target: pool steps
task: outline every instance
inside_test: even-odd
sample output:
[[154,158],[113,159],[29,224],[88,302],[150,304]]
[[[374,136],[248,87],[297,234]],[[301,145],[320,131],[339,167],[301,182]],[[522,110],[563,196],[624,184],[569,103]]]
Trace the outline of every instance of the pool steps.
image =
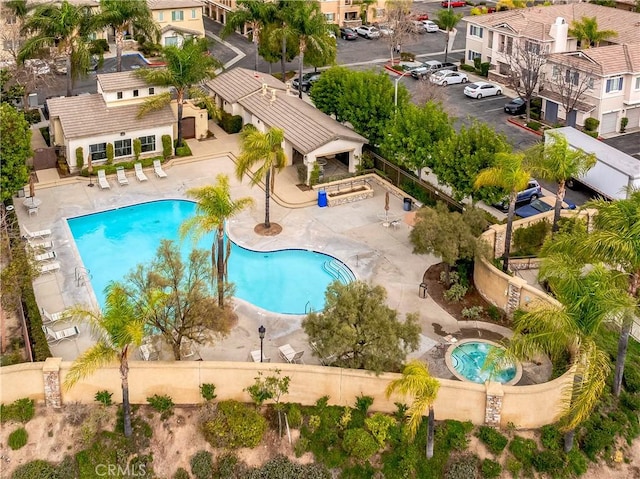
[[351,271],[351,270],[338,260],[333,259],[323,263],[323,270],[333,277],[341,282],[341,283],[346,284],[356,280],[355,275]]

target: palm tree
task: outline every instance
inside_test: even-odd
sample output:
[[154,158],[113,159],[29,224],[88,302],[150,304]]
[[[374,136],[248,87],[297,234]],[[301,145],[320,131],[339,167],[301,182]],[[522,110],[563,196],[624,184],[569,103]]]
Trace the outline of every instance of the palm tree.
[[576,37],[577,40],[581,42],[581,48],[587,49],[591,46],[598,47],[601,41],[619,35],[615,30],[598,30],[598,23],[596,17],[583,17],[578,21],[573,21],[568,31],[569,35]]
[[[287,158],[282,147],[284,136],[283,130],[276,128],[269,128],[266,133],[262,133],[252,125],[247,125],[240,134],[241,144],[241,153],[237,159],[236,174],[239,180],[245,175],[249,175],[251,184],[256,185],[264,180],[265,186],[265,218],[264,225],[266,229],[272,228],[269,217],[270,193],[274,189],[275,179],[275,173],[282,171],[286,165]],[[250,171],[257,163],[261,163],[255,172]]]
[[[583,264],[589,264],[600,261],[621,272],[626,276],[626,293],[638,306],[640,293],[640,191],[631,191],[628,199],[611,202],[600,200],[587,203],[584,207],[597,209],[598,213],[594,216],[591,231],[579,230],[559,235],[543,248],[542,255],[562,254],[565,256],[575,258]],[[620,393],[628,344],[632,323],[632,314],[623,317],[618,347],[613,387],[613,392],[617,397]]]
[[359,16],[363,24],[367,24],[368,22],[368,13],[369,7],[373,4],[377,2],[377,0],[358,0],[352,3],[359,4],[360,10]]
[[536,175],[559,184],[557,188],[553,224],[553,232],[558,231],[558,222],[566,189],[566,182],[585,173],[595,165],[597,160],[595,154],[587,153],[580,149],[574,149],[570,147],[565,136],[557,133],[552,132],[544,144],[536,145],[531,153],[536,158],[535,165],[532,169]]
[[66,84],[67,96],[71,96],[73,87],[73,79],[85,74],[90,65],[89,36],[97,31],[97,26],[94,20],[90,6],[73,4],[66,0],[54,3],[44,3],[35,7],[31,15],[26,16],[22,31],[28,37],[18,55],[18,61],[23,64],[26,59],[40,56],[44,48],[53,47],[66,58]]
[[255,46],[255,70],[258,71],[258,64],[260,36],[263,27],[274,20],[275,14],[273,2],[267,2],[263,0],[237,0],[237,6],[238,8],[227,15],[226,23],[222,32],[222,39],[247,24],[252,28],[252,40]]
[[[182,120],[183,110],[183,105],[187,97],[194,99],[201,103],[205,103],[210,113],[215,113],[215,107],[212,99],[201,89],[195,86],[203,81],[215,77],[215,70],[221,66],[219,61],[208,54],[208,43],[206,39],[189,38],[184,41],[181,46],[170,46],[163,48],[162,55],[167,67],[159,68],[146,68],[138,70],[134,73],[150,84],[175,89],[178,117],[178,135],[176,148],[182,146],[183,130]],[[139,118],[152,111],[164,108],[172,102],[172,93],[168,92],[150,97],[140,106],[138,113]]]
[[97,17],[96,21],[101,28],[109,26],[113,27],[115,34],[117,66],[117,71],[122,72],[122,55],[124,44],[125,33],[133,29],[137,34],[140,33],[153,40],[157,43],[160,35],[159,27],[154,20],[151,12],[145,0],[101,0],[100,5],[101,12]]
[[451,8],[438,11],[438,21],[440,28],[445,29],[446,33],[445,42],[446,40],[445,49],[445,53],[444,62],[447,62],[449,43],[451,30],[453,30],[462,17],[464,15],[455,13]]
[[237,200],[233,200],[230,195],[229,179],[227,175],[220,174],[216,178],[216,185],[189,189],[186,194],[197,201],[196,212],[195,216],[184,221],[180,228],[180,238],[191,234],[195,241],[212,232],[217,231],[216,238],[212,244],[211,251],[212,273],[212,282],[217,281],[218,299],[219,308],[224,308],[224,300],[228,261],[230,254],[230,245],[228,241],[226,251],[224,245],[224,229],[226,221],[240,212],[248,206],[253,205],[253,199],[247,197]]
[[97,370],[117,360],[119,364],[123,401],[124,431],[125,437],[130,437],[132,433],[128,378],[129,367],[128,363],[131,347],[136,347],[141,345],[144,334],[144,319],[135,314],[135,307],[130,301],[124,287],[116,282],[111,282],[106,289],[105,307],[102,314],[78,309],[73,313],[87,318],[94,331],[99,338],[97,342],[78,357],[73,363],[65,379],[64,384],[68,389]]
[[524,165],[524,162],[526,153],[512,153],[500,152],[495,155],[495,163],[493,167],[486,168],[480,172],[474,183],[474,188],[479,188],[485,186],[497,186],[509,191],[509,204],[505,237],[505,247],[503,257],[503,271],[507,273],[511,245],[511,241],[513,226],[513,219],[518,192],[526,188],[531,175]]
[[409,419],[408,425],[410,438],[413,440],[420,425],[425,410],[428,409],[428,425],[426,455],[428,459],[433,456],[434,442],[434,412],[433,403],[435,402],[440,385],[439,380],[431,376],[426,364],[418,360],[414,360],[405,365],[402,373],[402,377],[390,382],[386,389],[386,394],[387,398],[393,393],[397,391],[402,394],[413,396],[413,401],[407,412]]

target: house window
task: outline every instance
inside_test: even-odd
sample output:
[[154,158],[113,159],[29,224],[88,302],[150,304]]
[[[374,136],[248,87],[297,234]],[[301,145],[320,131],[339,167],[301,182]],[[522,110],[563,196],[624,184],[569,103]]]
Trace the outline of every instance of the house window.
[[123,93],[124,92],[120,91],[118,92],[117,93],[117,98],[118,100],[123,99]]
[[591,77],[590,76],[587,80],[587,85],[588,89],[593,89],[594,87],[594,79]]
[[491,49],[493,48],[493,35],[490,31],[489,33],[488,42],[488,48]]
[[196,9],[192,9],[191,12],[191,19],[196,19],[197,17],[197,11]]
[[613,77],[615,78],[611,78],[607,79],[606,86],[606,93],[620,91],[622,90],[623,82],[623,78],[621,77]]
[[333,13],[326,13],[324,14],[326,22],[334,22],[335,18],[335,14]]
[[178,38],[177,36],[174,36],[170,37],[166,37],[165,40],[165,46],[177,46],[178,44]]
[[481,53],[470,50],[469,49],[467,57],[469,61],[473,61],[476,58],[481,58]]
[[126,139],[124,140],[116,140],[114,143],[114,157],[130,156],[132,154],[131,143],[131,139]]
[[149,136],[141,137],[139,139],[141,143],[141,152],[151,152],[155,151],[156,147],[156,137],[153,135]]
[[506,53],[507,55],[511,55],[513,46],[513,37],[506,37]]
[[640,76],[635,78],[635,85],[634,89],[636,90],[640,90]]
[[90,145],[89,149],[91,156],[92,161],[96,161],[106,159],[106,143],[96,144]]
[[566,70],[565,75],[565,83],[568,84],[572,84],[576,86],[579,84],[579,72],[568,70]]
[[172,11],[172,21],[183,21],[184,19],[184,13],[182,10],[178,10],[176,11]]
[[162,22],[163,20],[164,22],[164,12],[159,12],[158,15],[158,21]]
[[150,87],[148,90],[148,94],[150,95],[154,95],[155,94],[155,90],[154,87]]
[[357,20],[358,18],[358,12],[345,12],[344,16],[344,20],[347,21]]
[[470,34],[471,36],[475,36],[481,38],[483,37],[483,28],[474,25],[470,25]]
[[135,89],[134,91],[133,89],[133,97],[138,97],[139,95],[139,90]]
[[541,47],[539,43],[534,42],[530,41],[526,41],[525,46],[526,51],[534,54],[539,55],[541,51]]

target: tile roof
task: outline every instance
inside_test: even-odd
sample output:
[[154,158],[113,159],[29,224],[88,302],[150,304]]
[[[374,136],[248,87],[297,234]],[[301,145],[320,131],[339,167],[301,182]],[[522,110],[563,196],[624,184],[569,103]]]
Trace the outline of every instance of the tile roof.
[[187,34],[196,35],[200,35],[203,33],[200,31],[194,30],[181,27],[171,24],[165,26],[161,29],[161,33],[165,33],[169,31],[173,31],[182,33]]
[[557,17],[563,17],[570,25],[574,21],[578,21],[584,17],[597,17],[599,30],[613,30],[619,33],[608,40],[614,43],[629,44],[640,43],[640,13],[611,8],[589,3],[573,3],[561,5],[539,6],[475,16],[469,16],[462,18],[469,23],[499,30],[513,31],[529,38],[541,40],[551,40],[548,34],[551,27]]
[[609,45],[590,49],[574,52],[557,53],[549,56],[548,61],[564,65],[568,63],[577,68],[583,71],[588,71],[601,76],[608,76],[620,74],[636,74],[640,73],[640,46],[636,45]]
[[150,10],[160,10],[181,8],[202,7],[203,5],[201,1],[195,0],[147,0],[147,4]]
[[97,81],[104,92],[128,91],[129,90],[146,88],[150,86],[147,82],[135,75],[133,71],[126,71],[128,72],[123,72],[100,74],[97,75]]
[[137,115],[140,104],[132,104],[108,108],[101,94],[91,94],[72,97],[51,98],[47,101],[50,117],[60,119],[65,137],[69,139],[87,137],[122,131],[141,130],[175,123],[176,121],[170,106],[150,113],[138,119]]
[[262,88],[262,85],[266,83],[270,88],[274,88],[282,90],[286,90],[286,85],[281,81],[270,75],[242,68],[234,68],[227,71],[213,79],[206,82],[205,84],[208,88],[216,93],[222,98],[230,103],[235,103],[240,99]]

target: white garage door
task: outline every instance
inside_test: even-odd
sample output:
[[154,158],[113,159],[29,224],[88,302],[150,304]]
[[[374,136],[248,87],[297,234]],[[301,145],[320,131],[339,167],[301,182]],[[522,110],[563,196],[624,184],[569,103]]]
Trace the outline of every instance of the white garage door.
[[634,128],[636,128],[640,126],[640,107],[635,108],[627,110],[627,111],[626,115],[629,121],[628,122],[627,129]]
[[602,120],[600,127],[600,134],[612,133],[616,132],[617,121],[617,117],[618,113],[616,112],[611,112],[603,115]]

